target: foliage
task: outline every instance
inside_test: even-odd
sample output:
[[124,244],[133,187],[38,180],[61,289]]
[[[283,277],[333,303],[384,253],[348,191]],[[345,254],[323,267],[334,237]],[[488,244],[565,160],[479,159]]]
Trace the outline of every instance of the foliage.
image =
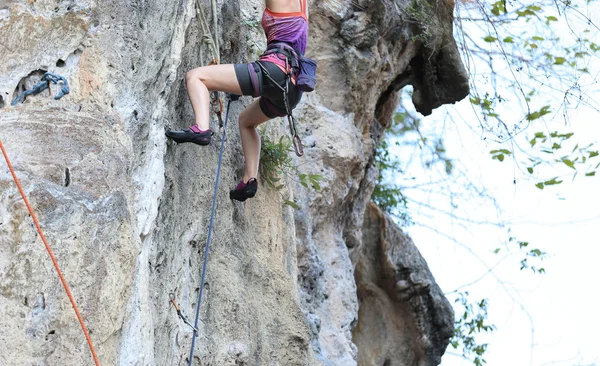
[[474,365],[480,366],[486,363],[484,356],[488,346],[488,343],[479,343],[476,337],[480,334],[492,332],[497,328],[494,324],[486,324],[488,316],[488,300],[484,299],[471,303],[468,292],[463,292],[459,294],[455,301],[464,311],[457,317],[454,324],[454,332],[450,342],[451,346],[455,349],[462,349],[463,357],[473,360]]
[[[584,93],[596,82],[596,76],[590,74],[589,63],[599,57],[600,47],[591,32],[599,30],[586,15],[585,8],[592,2],[555,0],[540,1],[533,4],[518,1],[508,3],[504,0],[498,0],[490,4],[478,1],[462,4],[457,12],[457,40],[468,65],[477,65],[478,70],[471,78],[471,95],[469,99],[480,119],[479,124],[484,137],[506,145],[501,148],[490,151],[492,158],[502,162],[507,155],[531,176],[538,165],[554,166],[563,164],[572,169],[572,175],[594,176],[598,166],[589,161],[597,152],[593,145],[564,148],[563,143],[574,135],[571,131],[547,131],[544,124],[560,116],[568,126],[570,112],[580,106],[588,106],[599,112],[598,105],[591,94]],[[533,183],[540,189],[562,183],[562,176],[536,176]],[[534,130],[526,140],[514,138],[532,126]]]
[[411,37],[411,41],[418,41],[428,45],[434,37],[435,25],[433,22],[434,16],[434,8],[427,1],[413,0],[406,10],[406,12],[417,26],[418,31]]
[[[279,191],[286,186],[282,183],[286,178],[297,180],[300,184],[306,188],[311,187],[317,191],[321,189],[319,182],[323,177],[317,174],[305,174],[300,171],[290,155],[293,150],[291,140],[287,137],[281,137],[277,142],[273,141],[265,135],[262,136],[261,156],[260,173],[262,178],[267,184],[271,188]],[[284,203],[296,209],[300,207],[295,202],[288,200],[284,200]]]
[[[592,13],[587,7],[595,1],[543,0],[539,2],[463,0],[457,7],[455,15],[455,37],[470,75],[470,104],[478,120],[462,121],[469,125],[478,124],[477,134],[493,146],[488,151],[494,164],[512,163],[515,167],[514,182],[522,178],[541,190],[557,186],[569,178],[593,177],[600,166],[599,149],[584,136],[576,136],[570,127],[573,111],[583,106],[600,112],[600,106],[592,93],[598,74],[590,73],[592,61],[597,61],[600,49],[597,35],[600,30],[586,15]],[[456,162],[446,155],[443,133],[433,134],[426,120],[419,119],[401,104],[391,129],[379,143],[375,162],[381,173],[372,199],[386,211],[394,214],[399,223],[406,224],[405,216],[415,225],[423,225],[414,212],[425,207],[431,212],[446,214],[461,226],[492,225],[502,230],[508,224],[501,220],[495,222],[458,216],[458,207],[463,202],[481,199],[500,210],[498,204],[485,188],[475,184],[467,178],[468,162]],[[497,327],[487,322],[488,300],[472,301],[468,292],[459,293],[455,308],[460,306],[451,345],[476,365],[484,364],[487,345],[478,341],[480,335],[494,331]],[[518,269],[544,275],[546,270],[541,264],[548,254],[528,242],[509,235],[505,244],[493,251],[504,259],[518,254]],[[425,1],[413,1],[407,10],[408,15],[421,31],[411,39],[427,44],[434,37],[428,27],[432,21],[430,5]],[[416,165],[424,172],[436,171],[436,177],[449,177],[433,183],[414,181],[410,175]],[[432,204],[415,200],[411,190],[419,190],[435,197],[428,199]],[[440,206],[439,196],[451,204],[445,212]],[[443,120],[456,124],[457,117],[450,112]],[[387,183],[394,172],[400,173],[392,177],[401,183],[394,185]],[[558,122],[563,126],[549,128],[549,123]],[[496,278],[505,290],[507,285]],[[489,266],[489,274],[496,266]]]
[[397,185],[387,182],[385,178],[386,174],[401,172],[400,166],[400,162],[397,157],[390,155],[389,148],[389,142],[386,138],[380,140],[375,157],[375,164],[379,170],[378,178],[371,197],[373,201],[379,208],[398,219],[403,226],[410,225],[410,217],[408,211],[406,199],[402,193],[402,189]]
[[[402,226],[408,226],[413,223],[407,206],[408,202],[403,192],[403,186],[389,182],[389,176],[399,177],[395,173],[403,173],[402,164],[398,157],[391,152],[391,147],[400,145],[399,139],[404,146],[414,146],[422,152],[422,164],[429,169],[441,165],[448,176],[452,173],[453,165],[452,160],[446,156],[446,152],[442,138],[429,139],[420,132],[420,118],[413,116],[401,105],[394,117],[392,125],[386,136],[380,140],[376,151],[375,164],[379,172],[378,178],[371,198],[382,210],[395,218],[397,223]],[[409,177],[402,179],[405,185],[413,180]]]

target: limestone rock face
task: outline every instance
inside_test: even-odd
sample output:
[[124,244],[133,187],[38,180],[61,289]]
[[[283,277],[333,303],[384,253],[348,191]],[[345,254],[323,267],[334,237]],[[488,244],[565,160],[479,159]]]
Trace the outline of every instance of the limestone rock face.
[[362,365],[435,365],[440,363],[440,357],[444,352],[453,331],[453,311],[428,269],[427,265],[410,239],[384,214],[371,202],[365,211],[363,230],[363,241],[361,247],[353,253],[358,298],[361,304],[357,325],[353,331],[353,339],[358,348],[358,363]]
[[[0,0],[0,136],[74,295],[103,365],[187,365],[193,330],[179,319],[169,299],[171,293],[188,319],[194,321],[222,130],[213,122],[213,143],[206,147],[173,144],[164,137],[165,128],[191,125],[193,115],[185,89],[185,72],[206,63],[212,56],[203,41],[194,1]],[[397,90],[412,83],[416,107],[425,114],[444,103],[460,100],[469,92],[466,76],[451,35],[452,17],[446,6],[430,15],[431,23],[415,22],[414,2],[399,0],[311,0],[311,25],[308,54],[319,62],[317,91],[306,95],[295,112],[306,156],[295,160],[303,173],[322,174],[321,190],[306,189],[291,179],[282,192],[261,183],[257,197],[244,203],[229,201],[228,190],[240,177],[243,159],[235,120],[251,97],[232,103],[210,252],[194,358],[194,365],[431,365],[438,363],[450,336],[453,313],[415,247],[393,224],[368,203],[377,174],[373,164],[375,146],[389,124],[397,102]],[[76,318],[4,161],[0,163],[0,365],[85,365],[93,363]],[[222,63],[252,61],[266,45],[258,22],[264,3],[258,0],[218,0],[216,6]],[[71,93],[56,101],[57,85],[14,106],[9,105],[23,91],[36,85],[47,70],[68,79]],[[278,119],[267,123],[262,132],[273,140],[288,134],[285,121]],[[213,30],[210,1],[200,0],[200,5]],[[293,209],[283,203],[284,199],[295,200],[301,208]]]

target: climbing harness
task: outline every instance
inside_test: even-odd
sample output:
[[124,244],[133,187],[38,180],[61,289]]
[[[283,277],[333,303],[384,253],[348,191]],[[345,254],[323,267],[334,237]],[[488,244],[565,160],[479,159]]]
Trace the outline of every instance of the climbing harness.
[[286,78],[285,87],[283,87],[271,77],[269,73],[260,60],[256,62],[260,67],[263,73],[282,91],[291,135],[294,148],[296,155],[300,157],[303,156],[303,146],[300,138],[297,133],[296,125],[296,121],[289,103],[289,89],[292,82],[292,76],[295,76],[296,87],[303,92],[312,92],[316,85],[316,77],[317,61],[313,59],[306,57],[290,44],[286,42],[278,42],[269,43],[267,50],[262,55],[276,54],[281,59],[285,61],[286,69]]
[[289,126],[295,153],[298,157],[302,157],[304,153],[303,148],[302,142],[297,132],[296,125],[296,120],[290,107],[288,95],[289,93],[289,84],[291,83],[292,71],[289,58],[285,55],[286,61],[286,80],[285,87],[280,86],[270,75],[266,68],[262,64],[260,60],[256,62],[260,67],[264,75],[272,81],[283,93],[284,102],[286,110],[288,122]]
[[170,293],[169,296],[170,300],[172,304],[176,310],[177,314],[182,321],[193,329],[195,335],[197,335],[198,331],[198,329],[191,324],[183,314],[180,309],[177,305],[175,301],[175,297],[174,293]]
[[205,251],[203,267],[201,277],[200,288],[197,302],[194,325],[192,327],[194,330],[191,346],[188,366],[192,365],[198,326],[200,309],[201,305],[207,267],[211,237],[215,213],[218,189],[223,155],[226,138],[226,131],[230,108],[231,102],[239,99],[239,96],[234,94],[229,94],[229,99],[227,104],[222,137],[215,184],[212,206]]
[[0,141],[0,148],[17,187],[23,199],[31,217],[50,257],[61,281],[63,286],[77,317],[82,329],[89,347],[96,366],[99,366],[100,364],[87,329],[85,325],[82,317],[78,309],[74,298],[66,281],[55,257],[44,235],[36,216],[18,179],[1,140]]
[[49,72],[46,72],[39,83],[35,85],[32,89],[26,90],[19,95],[11,104],[13,106],[22,101],[24,102],[26,96],[39,93],[50,88],[50,82],[56,84],[62,81],[62,85],[61,89],[54,98],[56,100],[61,99],[64,95],[69,93],[70,91],[67,80],[63,76],[53,74]]

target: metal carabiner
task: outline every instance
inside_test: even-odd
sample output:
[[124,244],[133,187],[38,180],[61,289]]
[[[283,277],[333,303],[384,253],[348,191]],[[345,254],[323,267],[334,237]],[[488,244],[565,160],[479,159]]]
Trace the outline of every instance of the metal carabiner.
[[303,150],[303,146],[300,138],[297,134],[295,135],[294,135],[292,140],[295,152],[298,157],[302,157],[304,153]]

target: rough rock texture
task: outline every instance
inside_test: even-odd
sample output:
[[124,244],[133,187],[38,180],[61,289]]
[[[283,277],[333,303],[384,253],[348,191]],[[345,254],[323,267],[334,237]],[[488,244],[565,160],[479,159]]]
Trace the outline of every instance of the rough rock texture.
[[353,332],[353,339],[358,349],[358,363],[362,365],[438,365],[453,330],[453,311],[449,303],[444,300],[443,293],[435,282],[425,262],[412,242],[376,205],[370,203],[365,212],[363,228],[363,241],[361,247],[353,253],[358,298],[361,304],[358,316],[358,323]]
[[[184,313],[193,320],[205,245],[221,130],[209,147],[170,144],[164,137],[165,127],[186,127],[193,117],[184,86],[185,72],[210,59],[199,30],[194,1],[0,0],[0,135],[79,304],[103,365],[181,365],[188,357],[192,331],[177,316],[168,299],[172,292]],[[298,162],[305,173],[318,173],[324,177],[318,193],[291,182],[282,194],[261,185],[256,198],[243,203],[229,201],[227,191],[239,177],[243,159],[235,119],[250,97],[233,104],[203,303],[194,365],[387,365],[427,365],[437,364],[447,344],[453,314],[417,251],[390,221],[367,206],[377,172],[372,163],[375,146],[388,124],[397,102],[397,90],[412,83],[415,105],[424,114],[441,105],[462,99],[468,92],[467,79],[451,35],[451,4],[442,2],[420,7],[406,0],[313,0],[311,4],[311,36],[308,53],[319,61],[319,82],[316,92],[306,95],[296,112],[306,153]],[[0,364],[39,365],[91,365],[91,358],[75,317],[6,167],[0,162]],[[244,62],[253,59],[265,45],[257,23],[263,6],[260,0],[219,0],[217,5],[222,62]],[[10,102],[22,91],[35,85],[47,70],[67,77],[72,93],[56,101],[46,92],[28,97],[25,103],[11,107]],[[286,134],[285,122],[271,121],[263,131],[273,139]],[[389,323],[389,333],[371,331],[374,315],[382,311]],[[282,199],[295,199],[301,207],[293,211]],[[202,0],[202,11],[210,18],[210,1]],[[374,344],[369,337],[386,337],[386,343]]]

